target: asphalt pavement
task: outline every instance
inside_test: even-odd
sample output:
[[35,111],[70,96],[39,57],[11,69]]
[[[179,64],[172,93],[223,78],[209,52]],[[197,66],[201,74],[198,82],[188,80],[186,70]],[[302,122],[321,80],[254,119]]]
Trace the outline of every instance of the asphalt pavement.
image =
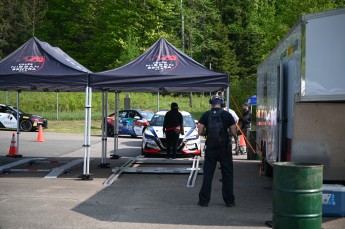
[[[21,133],[18,148],[22,158],[14,158],[6,157],[9,150],[12,135],[11,131],[0,131],[0,167],[21,160],[31,158],[40,158],[40,160],[32,162],[0,174],[0,229],[37,228],[136,228],[144,229],[173,228],[269,228],[264,222],[272,219],[272,178],[260,174],[260,161],[254,160],[247,160],[247,155],[233,155],[234,161],[234,185],[236,200],[236,206],[231,208],[225,206],[221,194],[220,170],[217,169],[214,177],[211,202],[208,207],[197,207],[198,194],[202,180],[202,175],[198,175],[194,187],[186,187],[189,174],[121,174],[118,179],[109,186],[103,186],[104,182],[111,176],[114,168],[118,168],[134,157],[140,155],[141,138],[119,137],[119,149],[116,153],[121,156],[120,159],[109,159],[114,150],[114,141],[111,137],[107,139],[107,157],[105,163],[109,163],[109,168],[103,168],[99,166],[105,162],[101,160],[102,140],[101,136],[91,136],[91,153],[90,170],[93,180],[81,180],[80,177],[83,173],[83,164],[79,163],[62,173],[56,178],[44,178],[52,169],[84,158],[84,136],[79,134],[68,134],[44,132],[44,142],[36,142],[37,133]],[[322,228],[345,228],[345,218],[324,218]],[[177,165],[148,165],[153,168],[158,167],[173,167]],[[177,160],[188,160],[188,158],[180,158]],[[144,166],[136,163],[137,167]],[[185,168],[190,165],[181,165]]]

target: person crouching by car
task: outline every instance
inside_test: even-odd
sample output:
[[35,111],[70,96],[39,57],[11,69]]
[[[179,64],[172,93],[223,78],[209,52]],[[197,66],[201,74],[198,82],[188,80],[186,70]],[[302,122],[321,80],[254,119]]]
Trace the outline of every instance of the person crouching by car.
[[177,147],[179,136],[180,134],[184,135],[183,121],[183,117],[181,113],[178,111],[178,107],[179,108],[177,103],[173,102],[172,104],[171,102],[171,110],[167,112],[164,118],[163,128],[163,132],[166,136],[166,146],[167,154],[166,159],[170,158],[171,153],[174,160],[176,157]]

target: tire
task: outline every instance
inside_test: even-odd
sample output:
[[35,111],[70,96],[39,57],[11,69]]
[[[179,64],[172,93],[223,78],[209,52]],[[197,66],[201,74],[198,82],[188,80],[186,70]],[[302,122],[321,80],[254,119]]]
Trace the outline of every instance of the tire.
[[262,142],[261,144],[262,154],[262,159],[263,171],[265,175],[265,176],[270,177],[274,176],[273,175],[273,167],[267,162],[266,153],[267,155],[266,150],[266,142]]
[[265,162],[265,176],[268,177],[273,177],[273,168],[267,161],[266,159]]
[[141,148],[141,155],[142,155],[146,157],[148,156],[148,154],[144,152],[143,148]]
[[112,137],[114,136],[114,127],[111,125],[107,125],[107,136]]
[[235,154],[238,155],[240,154],[240,152],[239,148],[236,148],[235,150]]
[[137,136],[137,135],[134,130],[132,131],[135,132],[129,135],[133,138],[136,138]]
[[240,146],[239,149],[240,154],[243,155],[245,154],[245,150],[243,146]]
[[31,122],[28,120],[22,120],[20,123],[20,129],[24,132],[28,132],[33,130],[33,126]]

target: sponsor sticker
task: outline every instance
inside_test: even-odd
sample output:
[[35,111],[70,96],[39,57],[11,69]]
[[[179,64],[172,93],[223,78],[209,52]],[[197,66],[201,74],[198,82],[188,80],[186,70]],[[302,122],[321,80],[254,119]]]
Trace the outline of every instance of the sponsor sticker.
[[38,71],[44,66],[45,60],[45,56],[23,56],[21,59],[17,60],[17,64],[11,66],[12,71],[19,72],[34,72]]
[[335,199],[335,195],[333,194],[322,194],[322,204],[325,205],[334,205],[332,206],[336,205]]
[[178,57],[175,55],[164,55],[154,58],[154,60],[156,60],[151,63],[146,64],[146,68],[149,70],[159,71],[162,73],[170,71],[177,67],[178,63]]

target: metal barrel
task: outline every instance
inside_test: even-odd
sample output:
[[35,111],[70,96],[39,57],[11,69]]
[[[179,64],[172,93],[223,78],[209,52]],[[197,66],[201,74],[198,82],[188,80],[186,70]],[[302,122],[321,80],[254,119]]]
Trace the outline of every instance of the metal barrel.
[[285,162],[278,162],[273,165],[273,228],[280,229],[321,229],[322,221],[322,193],[323,171],[323,165],[316,164]]

